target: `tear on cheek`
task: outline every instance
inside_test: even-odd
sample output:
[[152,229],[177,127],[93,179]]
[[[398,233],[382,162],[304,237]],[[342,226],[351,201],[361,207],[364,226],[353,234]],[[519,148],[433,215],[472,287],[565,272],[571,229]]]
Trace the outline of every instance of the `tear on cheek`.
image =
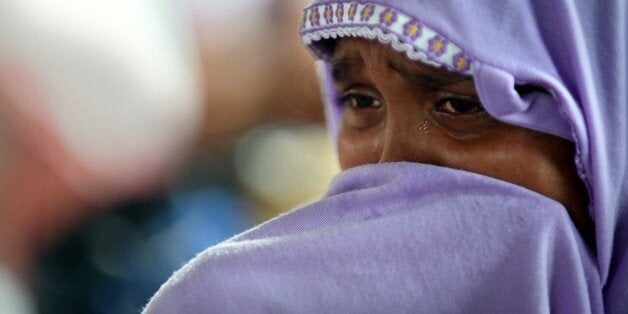
[[435,123],[432,117],[426,117],[422,124],[419,126],[418,130],[420,134],[426,133]]
[[372,152],[374,153],[378,153],[377,152],[379,148],[380,143],[379,139],[375,139],[373,142]]

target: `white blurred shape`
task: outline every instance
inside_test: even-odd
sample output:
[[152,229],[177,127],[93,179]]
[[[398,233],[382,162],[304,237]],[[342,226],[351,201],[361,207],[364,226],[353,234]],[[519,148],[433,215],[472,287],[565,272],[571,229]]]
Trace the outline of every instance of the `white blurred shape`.
[[30,295],[28,295],[26,290],[22,285],[22,283],[17,281],[1,264],[0,266],[0,313],[27,314],[35,313],[34,306]]
[[47,102],[40,108],[24,108],[51,121],[54,130],[72,155],[102,184],[95,188],[68,172],[64,174],[77,190],[87,193],[132,193],[167,177],[181,158],[199,129],[202,116],[199,68],[191,16],[178,1],[130,0],[85,1],[81,0],[3,0],[0,4],[0,61],[13,61],[26,67],[34,76],[39,90]]
[[321,197],[328,187],[333,176],[339,172],[339,167],[325,128],[321,126],[306,126],[300,126],[277,128],[270,127],[256,129],[243,137],[238,144],[236,152],[236,163],[238,175],[246,189],[262,200],[276,214],[317,197]]

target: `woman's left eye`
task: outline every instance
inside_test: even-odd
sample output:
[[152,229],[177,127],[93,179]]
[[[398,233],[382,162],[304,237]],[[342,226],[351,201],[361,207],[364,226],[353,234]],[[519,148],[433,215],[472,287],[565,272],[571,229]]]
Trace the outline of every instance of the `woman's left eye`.
[[453,115],[459,115],[476,113],[485,111],[481,104],[474,102],[460,99],[450,98],[446,98],[436,103],[436,109],[442,112]]

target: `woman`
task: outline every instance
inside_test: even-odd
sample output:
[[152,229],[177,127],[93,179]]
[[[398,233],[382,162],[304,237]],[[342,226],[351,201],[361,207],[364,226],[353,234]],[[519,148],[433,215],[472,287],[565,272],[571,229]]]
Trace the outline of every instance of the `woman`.
[[618,312],[628,311],[628,221],[626,55],[626,5],[620,1],[598,5],[592,1],[573,4],[557,1],[416,1],[384,0],[371,2],[319,1],[305,9],[301,37],[322,61],[321,71],[327,96],[328,122],[337,144],[340,161],[345,171],[336,178],[324,199],[266,223],[202,253],[168,281],[145,308],[149,313],[273,311],[332,312]]

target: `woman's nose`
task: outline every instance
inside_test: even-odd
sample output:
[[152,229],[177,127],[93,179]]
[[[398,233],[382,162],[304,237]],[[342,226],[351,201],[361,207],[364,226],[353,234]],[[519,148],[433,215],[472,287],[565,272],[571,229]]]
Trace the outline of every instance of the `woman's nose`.
[[399,107],[388,107],[385,127],[383,129],[383,145],[380,158],[378,163],[403,161],[414,162],[427,162],[430,148],[426,145],[430,124],[428,119],[417,110],[406,109]]

